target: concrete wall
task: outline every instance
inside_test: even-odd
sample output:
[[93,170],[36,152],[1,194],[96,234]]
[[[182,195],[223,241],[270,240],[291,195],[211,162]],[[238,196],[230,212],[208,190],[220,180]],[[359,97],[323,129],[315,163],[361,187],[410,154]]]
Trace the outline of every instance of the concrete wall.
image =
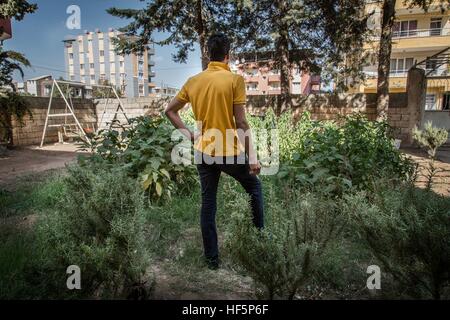
[[[45,122],[49,100],[49,98],[43,97],[25,97],[32,113],[32,118],[30,119],[27,115],[24,119],[24,125],[22,126],[14,120],[13,124],[13,143],[18,146],[25,145],[34,145],[40,143]],[[74,105],[75,113],[82,126],[85,127],[96,125],[97,121],[94,106],[92,100],[80,99],[73,99]],[[62,98],[54,98],[52,105],[52,113],[66,113],[66,105]],[[58,128],[48,128],[45,143],[58,142]],[[64,117],[51,118],[48,124],[60,124],[64,123]],[[67,123],[74,123],[73,117],[67,117]]]
[[[164,108],[170,98],[163,98],[157,99],[150,97],[142,97],[138,98],[127,98],[121,99],[122,104],[129,119],[132,118],[144,115],[152,115],[160,113]],[[98,128],[102,129],[106,128],[113,119],[119,102],[115,99],[113,100],[110,99],[105,113],[104,114],[106,99],[95,99],[94,102],[96,112],[98,120],[97,125]],[[121,123],[126,123],[126,120],[122,112],[118,111],[117,118]]]
[[[423,119],[421,124],[422,128],[424,124],[430,121],[433,123],[433,126],[445,129],[450,132],[450,113],[447,109],[447,111],[426,111],[425,110]],[[450,135],[449,137],[446,143],[450,143]]]
[[[304,111],[309,111],[313,120],[337,120],[339,117],[358,112],[366,115],[369,119],[374,120],[376,116],[376,94],[362,94],[330,95],[320,94],[322,95],[293,96],[294,114],[297,118]],[[14,145],[23,145],[38,144],[41,138],[47,110],[49,98],[33,97],[26,97],[34,116],[32,120],[26,118],[24,128],[14,123]],[[117,100],[111,100],[104,115],[105,99],[92,100],[74,99],[75,111],[83,127],[107,128],[113,117],[118,105]],[[412,129],[411,112],[408,107],[408,99],[405,93],[391,94],[388,115],[388,121],[394,128],[395,136],[403,140],[407,144]],[[171,98],[158,99],[148,97],[121,99],[128,118],[144,115],[154,115],[160,113]],[[255,115],[263,115],[271,105],[276,105],[277,96],[249,96],[247,104],[248,112]],[[53,101],[52,113],[66,113],[64,100],[59,98]],[[57,128],[50,128],[46,137],[46,143],[58,141]],[[126,123],[125,117],[120,111],[117,118],[122,123]],[[58,118],[58,122],[54,119],[50,120],[50,124],[64,123],[64,118]],[[68,123],[74,122],[68,116]]]
[[[344,94],[338,95],[322,94],[305,96],[303,95],[293,96],[294,116],[297,119],[303,112],[307,111],[311,113],[311,118],[315,120],[338,120],[340,116],[345,116],[354,113],[360,113],[365,115],[371,120],[376,120],[376,94]],[[410,144],[411,131],[412,127],[410,123],[410,110],[408,107],[408,97],[406,93],[390,94],[390,102],[388,112],[388,122],[394,129],[394,133],[395,137],[404,141],[404,144]],[[278,96],[249,96],[247,104],[247,109],[250,114],[261,116],[273,105],[277,104]]]

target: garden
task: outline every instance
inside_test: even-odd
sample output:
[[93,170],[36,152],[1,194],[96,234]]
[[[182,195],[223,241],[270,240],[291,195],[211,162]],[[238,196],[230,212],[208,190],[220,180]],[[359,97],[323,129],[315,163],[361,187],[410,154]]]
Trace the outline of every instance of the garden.
[[[80,156],[77,162],[64,169],[25,177],[18,182],[14,191],[0,190],[1,245],[0,250],[0,299],[7,299],[346,299],[449,299],[450,292],[450,199],[432,190],[436,149],[447,139],[447,132],[429,126],[414,132],[415,139],[430,155],[426,186],[418,189],[414,184],[418,174],[417,166],[394,145],[389,126],[384,121],[369,121],[362,115],[354,114],[335,121],[314,121],[306,111],[295,123],[289,111],[277,116],[271,110],[262,117],[250,117],[249,121],[254,132],[276,129],[279,145],[279,170],[276,175],[260,176],[263,186],[266,225],[263,230],[254,229],[250,217],[249,200],[241,187],[232,178],[223,175],[219,188],[217,220],[222,264],[219,270],[208,270],[203,261],[199,221],[200,203],[200,188],[195,165],[188,163],[175,164],[170,160],[173,150],[186,155],[191,149],[179,141],[167,119],[159,116],[134,118],[129,127],[101,131],[92,137],[90,153]],[[81,269],[81,289],[67,290],[68,267],[74,265]],[[381,273],[381,288],[368,289],[369,266],[378,266]],[[273,150],[265,144],[258,148],[263,167]],[[191,111],[186,111],[181,115],[187,124],[194,125]]]

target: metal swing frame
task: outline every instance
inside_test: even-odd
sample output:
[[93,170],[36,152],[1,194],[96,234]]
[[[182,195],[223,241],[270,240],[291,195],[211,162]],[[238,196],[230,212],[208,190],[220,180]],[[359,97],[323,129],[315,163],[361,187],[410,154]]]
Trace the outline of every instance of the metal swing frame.
[[[63,128],[65,133],[67,125],[76,126],[79,132],[78,136],[85,139],[88,144],[92,144],[90,140],[75,114],[71,93],[71,87],[75,87],[75,83],[61,80],[53,80],[49,103],[45,122],[40,145],[41,149],[44,144],[47,128],[54,127]],[[107,98],[105,101],[103,112],[98,127],[100,128],[102,124],[105,113],[106,114],[110,98],[111,91],[115,96],[111,99],[119,102],[114,115],[113,121],[109,124],[109,130],[117,118],[119,111],[123,114],[128,124],[129,124],[129,120],[127,116],[121,100],[114,86],[100,85],[90,85],[90,87],[105,88],[109,89]],[[64,101],[66,106],[65,113],[51,113],[53,98],[56,89],[58,90]],[[64,116],[64,124],[49,124],[49,118],[60,118]],[[68,85],[67,96],[68,94],[68,100],[59,84],[64,84]],[[67,124],[67,117],[71,116],[75,121],[75,123]]]

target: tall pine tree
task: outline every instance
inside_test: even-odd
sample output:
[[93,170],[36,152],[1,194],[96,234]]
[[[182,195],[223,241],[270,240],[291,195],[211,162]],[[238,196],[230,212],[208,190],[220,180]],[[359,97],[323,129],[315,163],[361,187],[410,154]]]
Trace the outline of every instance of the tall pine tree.
[[238,0],[232,1],[235,6],[235,15],[232,29],[236,39],[236,51],[274,51],[275,62],[280,72],[280,80],[281,94],[278,100],[277,113],[281,112],[282,106],[289,108],[291,104],[289,93],[292,63],[305,70],[320,73],[324,82],[334,81],[339,89],[346,87],[346,79],[350,77],[354,79],[362,77],[361,65],[365,58],[363,51],[363,44],[368,34],[367,21],[368,16],[364,12],[365,0],[325,0],[321,1],[309,0]]
[[[175,0],[171,1],[163,0],[148,0],[144,9],[124,9],[112,8],[108,10],[111,15],[132,20],[132,22],[119,30],[131,37],[122,37],[116,41],[118,50],[123,53],[127,54],[131,52],[142,52],[145,46],[151,41],[159,45],[173,45],[177,48],[177,52],[173,56],[174,61],[179,62],[186,62],[189,52],[194,50],[196,45],[200,46],[202,68],[206,69],[209,61],[207,51],[206,43],[209,35],[217,31],[223,31],[227,29],[224,26],[224,16],[223,11],[227,6],[226,1],[200,0],[189,1],[181,0]],[[164,39],[157,41],[153,40],[155,32],[160,32],[165,35]]]

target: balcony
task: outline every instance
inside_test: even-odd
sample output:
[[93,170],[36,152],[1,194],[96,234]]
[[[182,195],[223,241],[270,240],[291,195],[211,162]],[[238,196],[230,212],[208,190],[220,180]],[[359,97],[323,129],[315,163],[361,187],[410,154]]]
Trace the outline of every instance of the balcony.
[[268,80],[269,84],[271,82],[280,82],[280,75],[278,74],[269,74],[268,76]]
[[392,78],[402,78],[407,77],[408,71],[408,70],[404,69],[406,70],[391,70],[389,74],[389,77]]
[[441,36],[445,36],[450,35],[450,29],[448,28],[436,28],[434,29],[416,29],[412,30],[394,31],[393,34],[393,39],[406,38],[426,37]]
[[417,51],[419,49],[436,50],[443,49],[450,46],[450,28],[443,28],[441,29],[418,29],[414,30],[394,31],[393,36],[392,48],[393,52]]
[[149,78],[152,78],[156,76],[155,72],[153,71],[149,71]]
[[148,63],[149,66],[155,66],[155,61],[153,60],[149,60]]
[[281,94],[281,89],[279,88],[269,88],[268,90],[268,94],[271,95],[277,95]]
[[153,48],[148,48],[148,50],[147,51],[149,56],[154,55],[155,55],[155,49]]
[[258,83],[260,81],[260,77],[256,75],[245,75],[244,77],[244,81],[247,83]]

